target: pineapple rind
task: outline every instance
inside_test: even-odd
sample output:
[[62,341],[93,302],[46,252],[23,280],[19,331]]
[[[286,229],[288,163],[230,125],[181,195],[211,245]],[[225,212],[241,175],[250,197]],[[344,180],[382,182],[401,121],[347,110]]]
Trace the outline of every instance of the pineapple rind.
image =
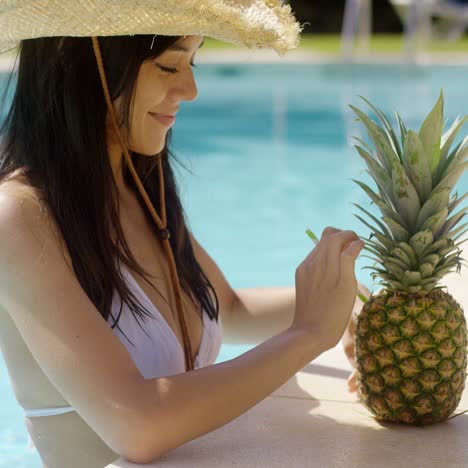
[[365,303],[356,323],[356,348],[358,392],[362,402],[378,419],[418,425],[435,423],[447,419],[457,407],[465,385],[466,371],[467,326],[465,317],[459,304],[443,290],[432,291],[429,295],[419,296],[382,290]]

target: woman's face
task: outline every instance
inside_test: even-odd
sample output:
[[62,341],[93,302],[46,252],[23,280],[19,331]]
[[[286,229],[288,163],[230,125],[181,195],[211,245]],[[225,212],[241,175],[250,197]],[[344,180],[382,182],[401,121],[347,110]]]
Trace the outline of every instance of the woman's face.
[[167,132],[175,122],[175,116],[179,109],[180,102],[194,100],[197,96],[197,89],[193,73],[192,66],[196,52],[203,43],[203,36],[187,36],[178,41],[158,57],[142,64],[136,82],[135,94],[131,105],[129,146],[132,151],[145,155],[154,155],[160,153],[164,148]]

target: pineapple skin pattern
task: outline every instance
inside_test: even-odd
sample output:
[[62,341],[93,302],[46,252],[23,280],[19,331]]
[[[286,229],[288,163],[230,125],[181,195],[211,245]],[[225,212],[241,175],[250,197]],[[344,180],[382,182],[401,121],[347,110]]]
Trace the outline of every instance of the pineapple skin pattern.
[[422,297],[409,294],[398,294],[384,290],[365,304],[356,324],[356,343],[358,396],[368,409],[379,419],[387,421],[421,425],[444,421],[452,414],[458,405],[465,386],[467,359],[466,355],[467,339],[466,322],[461,306],[447,293],[440,290]]
[[449,130],[442,135],[443,117],[443,93],[417,133],[407,129],[397,113],[400,136],[399,141],[386,115],[363,98],[378,117],[379,125],[354,106],[350,106],[364,125],[373,144],[373,149],[358,138],[357,152],[365,161],[370,175],[378,188],[378,194],[363,182],[355,181],[379,208],[382,214],[381,221],[359,205],[355,205],[373,220],[374,226],[357,216],[371,231],[370,239],[363,239],[374,263],[372,278],[379,278],[383,288],[366,302],[356,321],[355,350],[359,399],[378,420],[415,425],[425,425],[447,420],[457,407],[465,387],[467,367],[467,326],[462,307],[438,283],[447,274],[455,269],[459,272],[462,261],[458,240],[465,234],[467,223],[457,226],[465,215],[466,207],[453,215],[455,209],[468,195],[448,197],[468,164],[468,137],[451,150],[449,149],[468,117],[457,118]]

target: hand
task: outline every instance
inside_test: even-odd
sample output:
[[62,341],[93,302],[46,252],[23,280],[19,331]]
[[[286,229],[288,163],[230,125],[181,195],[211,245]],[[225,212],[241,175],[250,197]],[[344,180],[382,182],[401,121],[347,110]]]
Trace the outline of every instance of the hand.
[[296,270],[296,302],[295,313],[292,328],[298,328],[310,332],[315,338],[321,342],[325,349],[330,349],[338,344],[348,324],[357,292],[357,283],[354,271],[356,258],[365,245],[354,232],[327,227],[318,243]]
[[[358,388],[357,382],[356,369],[357,364],[356,361],[354,344],[356,324],[356,318],[362,309],[363,303],[357,296],[353,309],[349,323],[342,338],[342,343],[344,352],[350,363],[353,368],[353,370],[347,380],[348,390],[351,393],[357,392]],[[359,284],[359,288],[368,299],[371,294],[367,288],[360,283]]]

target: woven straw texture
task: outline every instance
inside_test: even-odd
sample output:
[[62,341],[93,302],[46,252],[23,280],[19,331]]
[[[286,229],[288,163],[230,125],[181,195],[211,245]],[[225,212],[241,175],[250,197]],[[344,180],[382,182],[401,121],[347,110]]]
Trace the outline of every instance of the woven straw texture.
[[283,55],[289,50],[297,47],[302,28],[295,18],[289,5],[283,5],[280,0],[0,0],[0,53],[16,47],[21,39],[57,36],[102,36],[148,34],[176,36],[181,35],[201,35],[250,48],[266,48],[275,50],[279,55]]

